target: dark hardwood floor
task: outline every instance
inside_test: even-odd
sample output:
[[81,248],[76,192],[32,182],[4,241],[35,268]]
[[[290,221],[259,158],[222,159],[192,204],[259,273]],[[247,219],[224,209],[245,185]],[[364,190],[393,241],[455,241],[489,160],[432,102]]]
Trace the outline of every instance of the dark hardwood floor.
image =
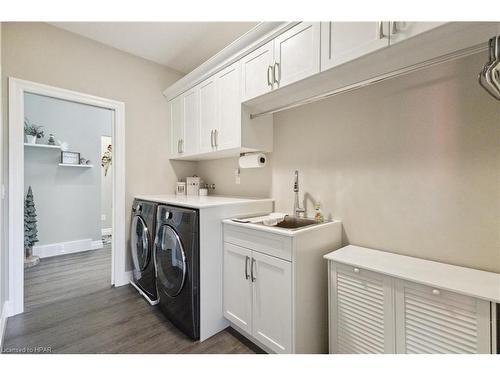
[[4,353],[28,352],[77,353],[213,353],[221,354],[230,353],[250,354],[261,352],[257,347],[233,330],[227,329],[203,342],[194,342],[179,331],[163,316],[159,309],[149,305],[131,285],[116,288],[110,287],[111,252],[109,248],[43,259],[37,267],[25,270],[25,313],[8,319],[4,345]]

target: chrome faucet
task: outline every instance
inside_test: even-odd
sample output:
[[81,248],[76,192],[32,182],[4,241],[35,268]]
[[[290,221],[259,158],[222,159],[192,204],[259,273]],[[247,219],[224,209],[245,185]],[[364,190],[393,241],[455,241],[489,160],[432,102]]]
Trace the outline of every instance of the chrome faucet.
[[295,172],[295,178],[294,183],[293,190],[295,194],[295,198],[294,202],[293,213],[295,217],[304,217],[305,215],[305,209],[301,207],[300,208],[299,197],[299,173],[297,169]]

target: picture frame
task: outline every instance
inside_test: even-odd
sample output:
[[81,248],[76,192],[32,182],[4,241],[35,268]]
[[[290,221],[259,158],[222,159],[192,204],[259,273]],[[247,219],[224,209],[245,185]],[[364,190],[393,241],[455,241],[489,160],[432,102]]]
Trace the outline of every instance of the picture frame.
[[61,151],[61,164],[79,165],[80,163],[80,154],[79,152]]

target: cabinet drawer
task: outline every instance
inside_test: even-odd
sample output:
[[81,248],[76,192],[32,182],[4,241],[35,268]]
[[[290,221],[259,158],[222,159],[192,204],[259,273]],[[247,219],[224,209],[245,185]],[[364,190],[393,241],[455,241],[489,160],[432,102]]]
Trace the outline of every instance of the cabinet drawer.
[[229,225],[224,225],[224,241],[230,243],[266,254],[289,261],[292,261],[292,238],[287,236],[283,236],[262,231],[244,228],[245,229]]

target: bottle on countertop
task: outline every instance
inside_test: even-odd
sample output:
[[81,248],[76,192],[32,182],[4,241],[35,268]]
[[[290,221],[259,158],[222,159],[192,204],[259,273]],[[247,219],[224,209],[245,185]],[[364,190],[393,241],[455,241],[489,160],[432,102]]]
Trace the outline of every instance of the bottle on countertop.
[[314,219],[318,222],[322,222],[324,221],[324,217],[321,210],[321,205],[319,201],[318,200],[315,204],[315,214]]

